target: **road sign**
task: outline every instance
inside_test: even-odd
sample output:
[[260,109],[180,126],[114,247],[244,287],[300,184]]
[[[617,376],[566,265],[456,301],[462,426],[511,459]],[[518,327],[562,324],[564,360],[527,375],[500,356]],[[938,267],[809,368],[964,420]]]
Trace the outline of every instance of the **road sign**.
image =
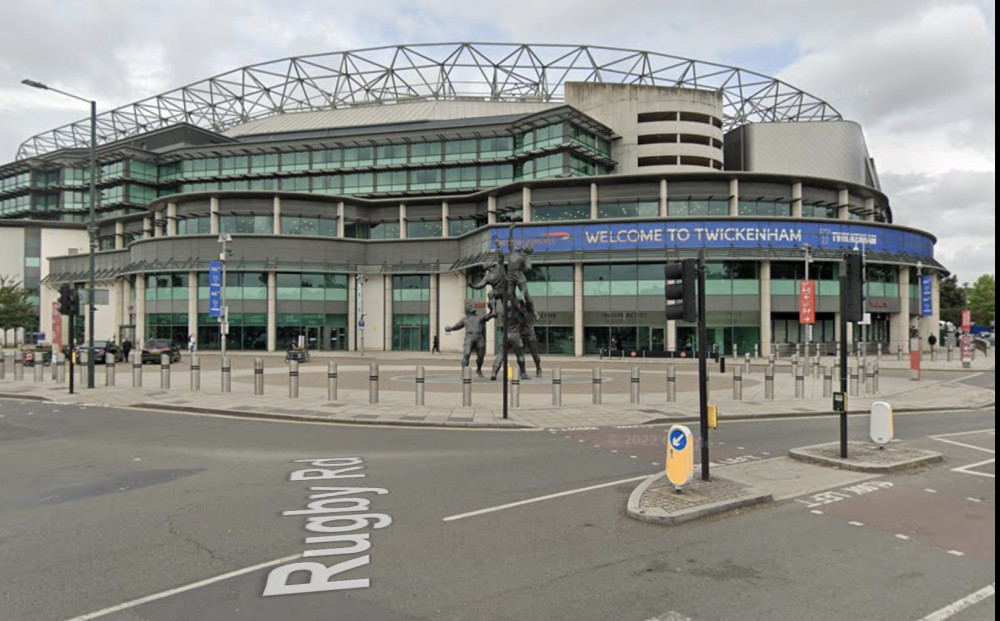
[[873,442],[880,445],[884,445],[893,439],[893,427],[892,408],[890,404],[886,402],[874,402],[871,407],[870,424],[870,436]]
[[692,433],[688,427],[680,425],[673,425],[668,432],[668,441],[666,463],[666,475],[669,481],[678,489],[690,483],[693,477],[693,448]]
[[209,316],[217,318],[222,317],[222,298],[221,294],[222,288],[222,275],[223,265],[222,261],[215,260],[209,262]]
[[360,320],[359,322],[358,320],[358,325],[360,328],[364,328],[365,327],[365,323],[364,320]]
[[921,316],[928,317],[933,315],[933,275],[921,275]]
[[809,280],[805,280],[800,283],[800,297],[799,301],[800,307],[799,324],[815,324],[816,316],[816,300],[815,281]]

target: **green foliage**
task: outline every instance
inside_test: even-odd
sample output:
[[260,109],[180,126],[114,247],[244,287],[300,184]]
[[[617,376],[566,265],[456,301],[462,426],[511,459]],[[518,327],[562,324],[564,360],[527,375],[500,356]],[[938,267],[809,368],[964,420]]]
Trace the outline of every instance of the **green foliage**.
[[940,298],[940,316],[941,320],[950,322],[956,325],[960,325],[961,321],[961,313],[965,306],[965,290],[959,285],[957,275],[954,274],[946,278],[941,279],[939,292]]
[[992,274],[984,274],[978,278],[969,291],[969,307],[972,313],[973,320],[979,325],[990,325],[995,316],[995,276]]
[[38,323],[38,317],[35,309],[29,301],[30,292],[22,286],[22,283],[8,276],[0,275],[0,330],[35,327]]

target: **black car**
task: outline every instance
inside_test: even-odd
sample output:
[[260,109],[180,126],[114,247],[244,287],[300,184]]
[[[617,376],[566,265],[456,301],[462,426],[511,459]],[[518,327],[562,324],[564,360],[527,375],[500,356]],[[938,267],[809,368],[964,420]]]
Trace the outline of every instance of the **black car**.
[[[110,360],[116,363],[124,360],[124,355],[119,345],[113,341],[99,340],[94,340],[94,360],[95,364],[105,364]],[[85,356],[89,346],[86,344],[81,346],[77,350],[77,356],[76,360],[79,362],[86,360]]]
[[170,363],[179,362],[181,358],[180,347],[176,344],[167,339],[149,339],[143,343],[141,350],[141,361],[143,364],[148,363],[160,363],[162,354],[169,354]]

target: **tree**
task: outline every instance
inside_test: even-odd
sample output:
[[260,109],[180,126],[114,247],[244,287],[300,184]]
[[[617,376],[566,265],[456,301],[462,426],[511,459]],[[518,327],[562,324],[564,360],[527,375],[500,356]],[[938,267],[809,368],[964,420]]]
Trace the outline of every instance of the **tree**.
[[4,335],[4,345],[6,345],[6,332],[10,329],[35,327],[39,321],[36,311],[30,301],[30,292],[24,288],[21,282],[5,275],[0,275],[0,328]]
[[995,276],[992,274],[983,274],[975,282],[969,292],[969,306],[974,320],[977,324],[990,326],[993,321],[995,316]]
[[955,325],[960,325],[961,321],[961,313],[965,306],[965,290],[959,285],[957,275],[954,274],[946,278],[941,279],[939,292],[940,302],[940,320],[950,322]]

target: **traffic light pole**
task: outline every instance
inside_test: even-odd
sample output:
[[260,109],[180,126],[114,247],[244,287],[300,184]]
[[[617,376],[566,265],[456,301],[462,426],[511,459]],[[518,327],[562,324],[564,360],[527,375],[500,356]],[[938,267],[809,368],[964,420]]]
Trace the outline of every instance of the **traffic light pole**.
[[69,355],[67,356],[68,360],[69,386],[69,394],[74,394],[74,362],[75,354],[74,343],[75,321],[75,315],[70,313],[68,322],[69,328]]
[[847,425],[848,395],[848,350],[847,319],[848,313],[847,294],[847,278],[842,268],[840,278],[840,330],[841,336],[839,346],[840,370],[840,388],[842,399],[840,413],[840,458],[846,459],[848,455],[847,437],[848,433]]
[[698,260],[697,279],[698,284],[697,291],[698,320],[699,394],[701,457],[701,478],[705,481],[710,480],[710,465],[708,419],[708,388],[707,365],[707,341],[705,289],[706,274],[705,251],[701,249]]

